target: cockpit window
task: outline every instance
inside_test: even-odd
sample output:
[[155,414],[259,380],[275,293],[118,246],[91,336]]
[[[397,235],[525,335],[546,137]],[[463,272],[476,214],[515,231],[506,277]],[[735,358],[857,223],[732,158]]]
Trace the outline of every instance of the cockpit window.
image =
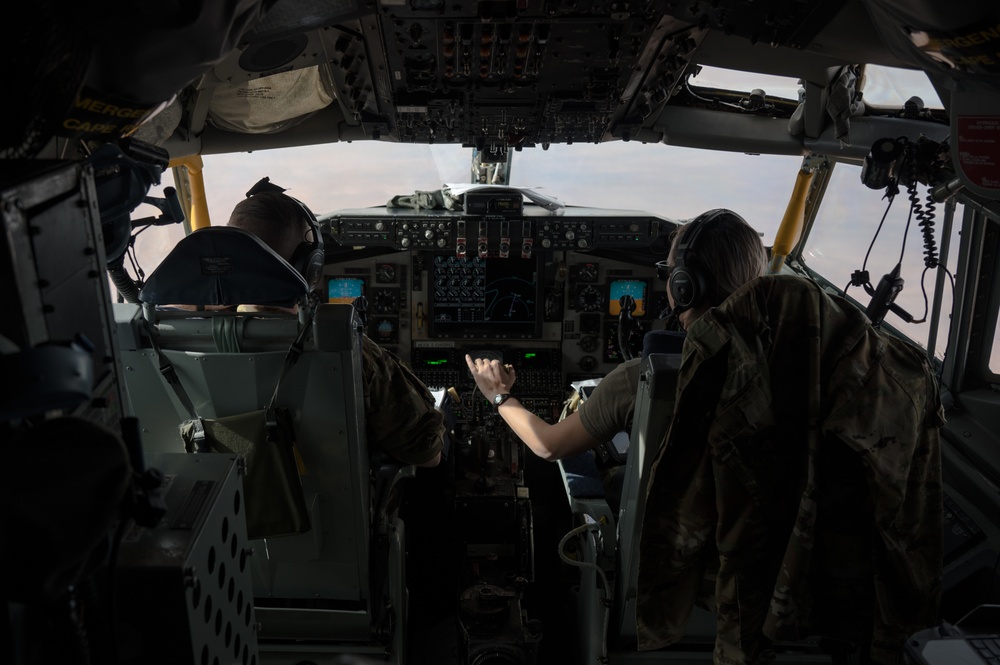
[[[740,213],[771,245],[787,203],[802,159],[795,156],[758,155],[689,149],[664,145],[621,141],[597,144],[551,145],[547,151],[540,146],[512,153],[511,185],[536,188],[568,205],[640,210],[676,220],[690,219],[710,209],[724,207]],[[393,144],[371,141],[204,156],[203,176],[212,224],[224,226],[232,209],[253,183],[265,175],[320,214],[348,208],[384,206],[393,196],[437,189],[446,184],[471,182],[472,149],[456,145]],[[183,234],[180,225],[150,228],[136,240],[136,253],[142,268],[148,275]],[[172,178],[165,173],[163,185],[172,185]]]
[[692,218],[712,208],[728,208],[742,215],[763,236],[764,244],[772,244],[802,159],[792,156],[759,155],[690,149],[632,141],[581,145],[553,145],[546,151],[537,148],[515,153],[511,181],[518,186],[545,186],[544,191],[570,205],[577,205],[640,210],[679,220]]
[[868,105],[897,108],[902,107],[911,97],[916,96],[922,100],[925,108],[936,109],[944,109],[943,103],[924,71],[910,70],[873,65],[866,65],[865,70],[864,99]]
[[[534,187],[567,205],[642,210],[672,219],[688,219],[712,208],[727,207],[739,213],[772,243],[802,159],[792,156],[755,155],[689,149],[631,141],[596,144],[551,145],[547,151],[539,146],[512,153],[511,186]],[[448,183],[470,183],[472,150],[455,145],[390,144],[368,141],[204,157],[204,174],[212,224],[225,224],[229,212],[253,182],[266,175],[319,214],[341,209],[385,205],[393,196],[437,189]]]
[[767,96],[781,98],[789,100],[798,100],[801,86],[798,80],[794,78],[745,72],[709,66],[700,66],[698,73],[689,79],[690,85],[698,87],[726,90],[747,93],[755,89],[762,89]]
[[[873,298],[862,286],[850,286],[853,271],[867,270],[872,288],[899,263],[903,287],[894,304],[917,320],[927,318],[922,323],[907,323],[894,312],[889,312],[883,321],[925,349],[930,344],[936,357],[942,359],[945,351],[953,296],[949,281],[938,282],[938,269],[924,270],[927,246],[918,218],[910,215],[910,203],[906,190],[899,191],[886,215],[888,203],[883,191],[867,189],[860,181],[860,167],[842,163],[835,166],[814,224],[805,243],[802,258],[807,267],[841,289],[847,288],[847,294],[865,308]],[[953,272],[958,252],[958,234],[962,216],[961,205],[955,213],[946,255],[942,238],[945,216],[945,204],[937,204],[934,213],[933,233],[936,257]],[[934,339],[930,341],[932,312],[938,285],[941,293],[941,319]],[[919,201],[926,206],[926,187],[918,185]]]
[[1000,377],[1000,319],[994,325],[993,338],[989,362],[989,371],[996,377]]

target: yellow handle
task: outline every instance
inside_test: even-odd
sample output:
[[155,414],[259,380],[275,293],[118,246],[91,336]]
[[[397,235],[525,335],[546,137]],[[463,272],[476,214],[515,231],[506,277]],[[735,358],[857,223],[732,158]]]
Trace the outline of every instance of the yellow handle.
[[187,215],[192,231],[210,226],[211,224],[205,192],[203,173],[203,162],[200,154],[191,156],[172,159],[169,164],[169,168],[185,167],[187,171],[190,199],[190,206],[187,211]]
[[815,169],[809,169],[803,168],[798,172],[792,194],[776,235],[772,250],[772,257],[769,272],[773,274],[778,272],[782,266],[785,259],[799,241],[803,229],[805,217],[805,206],[809,189],[815,174]]

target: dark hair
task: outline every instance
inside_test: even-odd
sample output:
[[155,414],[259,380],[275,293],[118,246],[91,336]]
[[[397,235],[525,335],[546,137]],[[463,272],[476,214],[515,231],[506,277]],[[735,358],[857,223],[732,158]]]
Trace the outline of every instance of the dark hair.
[[[750,280],[767,273],[767,256],[759,234],[739,215],[730,211],[724,211],[729,214],[720,215],[711,227],[704,228],[697,240],[697,268],[710,276],[711,282],[707,301],[703,303],[708,306],[718,306],[730,295]],[[672,266],[675,262],[676,250],[680,242],[695,224],[705,224],[698,217],[690,222],[679,227],[672,240],[668,261]]]
[[239,202],[233,209],[227,225],[253,233],[278,254],[287,261],[291,259],[298,245],[302,242],[306,229],[301,206],[287,195],[277,192],[260,192]]

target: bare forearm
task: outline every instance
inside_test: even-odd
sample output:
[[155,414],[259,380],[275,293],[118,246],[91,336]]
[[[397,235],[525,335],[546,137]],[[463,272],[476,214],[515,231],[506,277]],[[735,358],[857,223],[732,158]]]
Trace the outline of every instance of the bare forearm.
[[[531,450],[544,459],[555,460],[581,453],[596,446],[599,442],[588,433],[575,413],[555,424],[549,424],[524,407],[516,398],[511,397],[499,406],[498,412],[511,429]],[[511,393],[517,374],[510,365],[503,365],[497,360],[474,359],[466,355],[467,363],[471,374],[480,390],[488,401],[493,402],[496,395]]]
[[599,442],[591,437],[583,427],[577,414],[572,414],[565,419],[555,424],[548,423],[527,409],[512,396],[498,409],[499,413],[511,429],[535,454],[544,459],[552,461],[579,454],[596,446]]

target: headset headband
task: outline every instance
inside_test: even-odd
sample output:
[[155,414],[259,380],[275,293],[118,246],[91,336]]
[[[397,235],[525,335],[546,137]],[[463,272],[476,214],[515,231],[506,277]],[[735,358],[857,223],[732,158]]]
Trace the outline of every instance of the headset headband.
[[309,286],[310,292],[317,289],[322,276],[325,259],[325,248],[321,230],[315,216],[309,208],[299,200],[283,193],[287,190],[271,182],[269,178],[265,176],[252,186],[246,193],[247,198],[267,192],[282,194],[295,203],[301,211],[303,220],[312,229],[312,243],[304,242],[299,244],[289,262],[302,274]]

